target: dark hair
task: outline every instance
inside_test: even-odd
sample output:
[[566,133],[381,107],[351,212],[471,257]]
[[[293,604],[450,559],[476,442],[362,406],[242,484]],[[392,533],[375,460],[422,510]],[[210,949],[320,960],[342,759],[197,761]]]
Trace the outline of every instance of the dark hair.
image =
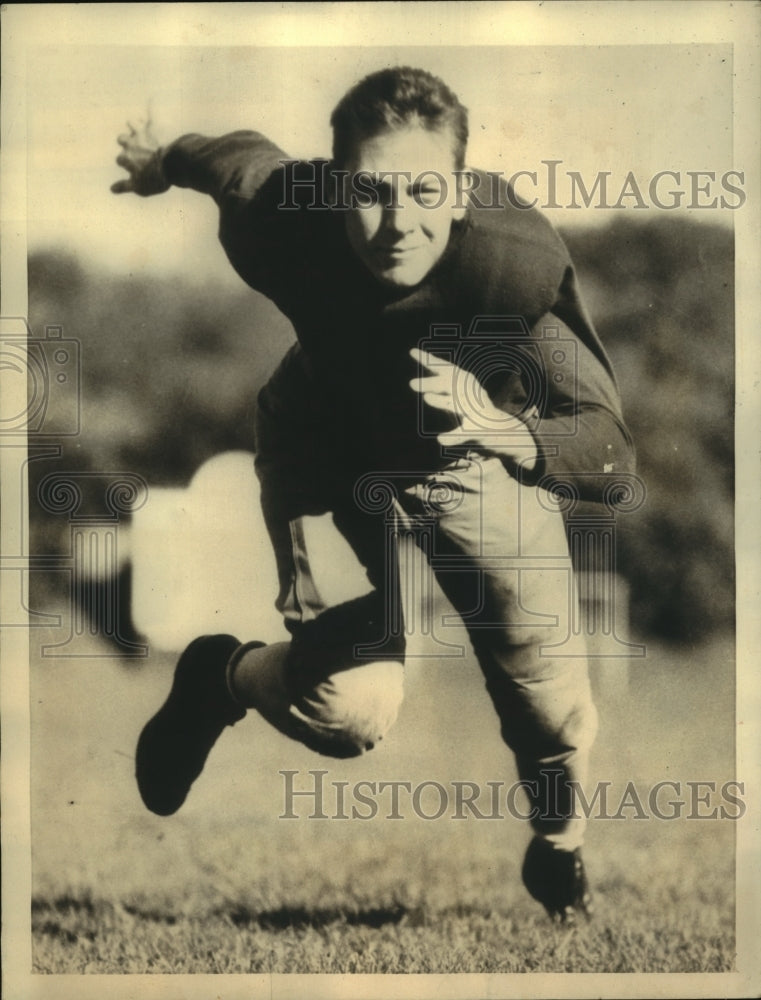
[[343,166],[349,159],[357,142],[409,125],[418,125],[427,130],[440,132],[450,129],[454,140],[453,151],[456,169],[463,169],[468,135],[467,110],[442,80],[424,70],[407,67],[396,67],[382,70],[369,75],[356,84],[341,100],[332,113],[330,123],[333,129],[333,158],[337,164]]

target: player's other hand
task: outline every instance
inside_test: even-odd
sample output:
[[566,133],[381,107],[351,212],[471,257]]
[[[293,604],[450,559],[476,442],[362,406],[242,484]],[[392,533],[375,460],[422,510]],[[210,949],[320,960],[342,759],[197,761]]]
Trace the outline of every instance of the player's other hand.
[[537,458],[537,450],[532,434],[522,421],[500,409],[493,404],[486,390],[473,373],[418,349],[412,349],[411,355],[427,373],[409,383],[415,392],[421,394],[426,404],[454,415],[458,420],[458,427],[438,434],[438,442],[445,447],[468,445],[485,454],[495,454],[513,461],[528,469],[534,468]]
[[151,130],[151,122],[147,121],[136,128],[128,122],[128,132],[119,135],[117,142],[123,149],[116,159],[116,163],[128,171],[129,176],[111,185],[111,191],[117,194],[132,192],[144,197],[164,192],[171,186],[164,177],[159,153],[160,147]]

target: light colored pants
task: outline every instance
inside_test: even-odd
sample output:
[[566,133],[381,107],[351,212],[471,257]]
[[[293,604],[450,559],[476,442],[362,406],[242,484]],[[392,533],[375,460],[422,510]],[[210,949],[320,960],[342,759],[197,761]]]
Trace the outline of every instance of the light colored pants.
[[[405,644],[398,559],[400,534],[410,534],[422,545],[437,580],[465,624],[508,746],[514,751],[521,779],[538,783],[536,832],[569,840],[567,781],[585,782],[589,749],[596,733],[597,718],[590,691],[583,638],[572,634],[573,601],[572,571],[562,517],[547,493],[517,484],[498,458],[470,452],[433,475],[388,474],[351,481],[328,459],[314,475],[315,456],[274,447],[281,432],[265,412],[259,414],[257,468],[261,480],[263,509],[277,558],[281,586],[277,602],[293,641],[259,651],[242,646],[230,668],[237,671],[255,663],[252,703],[278,729],[325,755],[351,757],[372,748],[392,726],[402,699]],[[367,571],[373,592],[331,608],[324,605],[315,585],[303,528],[303,517],[329,512]]]

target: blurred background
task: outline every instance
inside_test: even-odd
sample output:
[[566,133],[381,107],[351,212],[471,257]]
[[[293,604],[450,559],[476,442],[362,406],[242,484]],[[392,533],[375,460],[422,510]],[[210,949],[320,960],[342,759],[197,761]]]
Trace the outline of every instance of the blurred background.
[[[416,64],[442,75],[471,110],[470,161],[488,170],[536,171],[537,183],[524,177],[517,190],[552,205],[545,160],[559,160],[555,198],[562,207],[546,211],[567,239],[593,317],[616,368],[648,498],[639,512],[620,517],[617,571],[628,583],[632,629],[642,636],[690,643],[732,626],[734,288],[732,210],[690,209],[690,171],[709,171],[718,179],[732,168],[732,48],[701,45],[577,47],[218,48],[69,45],[38,48],[40,71],[29,78],[27,104],[28,173],[29,319],[34,339],[62,336],[76,343],[80,397],[77,433],[70,436],[73,383],[58,390],[52,377],[42,436],[62,445],[57,457],[34,456],[29,466],[33,550],[58,554],[69,545],[69,511],[56,518],[35,502],[37,484],[58,470],[88,473],[77,480],[87,503],[104,503],[98,473],[126,472],[143,478],[149,489],[187,486],[204,461],[227,451],[251,450],[254,397],[293,338],[289,325],[270,303],[244,286],[231,269],[216,238],[216,209],[211,200],[177,188],[158,198],[114,197],[107,189],[121,172],[113,163],[125,122],[150,115],[161,143],[190,130],[213,135],[245,127],[259,129],[294,157],[329,154],[329,112],[344,91],[361,76],[383,65]],[[608,172],[609,202],[615,203],[629,173],[635,177],[649,208],[628,197],[619,209],[571,207],[568,174],[577,171],[589,191],[601,171]],[[675,172],[658,190],[683,189],[682,209],[658,211],[647,192],[650,179],[664,169]],[[35,601],[64,578],[33,574]],[[701,203],[722,193],[718,180]]]
[[[618,219],[605,225],[567,230],[564,234],[578,268],[588,303],[620,381],[626,419],[636,442],[639,474],[647,486],[646,502],[638,511],[618,517],[617,571],[629,585],[631,628],[641,637],[684,643],[697,642],[733,626],[733,239],[731,229],[685,219]],[[205,461],[228,451],[253,451],[253,409],[257,393],[294,335],[288,323],[266,299],[251,291],[181,276],[175,278],[121,275],[92,266],[71,252],[39,249],[29,259],[30,326],[39,337],[53,321],[82,344],[81,432],[64,443],[61,457],[40,457],[30,463],[30,513],[33,551],[51,555],[70,551],[70,524],[66,510],[57,517],[36,502],[39,483],[58,470],[91,473],[84,481],[91,514],[98,514],[110,473],[129,470],[152,487],[186,487]],[[38,610],[70,583],[62,574],[34,573],[32,608]],[[55,428],[55,412],[48,410],[49,427]],[[236,516],[216,511],[220,521]]]

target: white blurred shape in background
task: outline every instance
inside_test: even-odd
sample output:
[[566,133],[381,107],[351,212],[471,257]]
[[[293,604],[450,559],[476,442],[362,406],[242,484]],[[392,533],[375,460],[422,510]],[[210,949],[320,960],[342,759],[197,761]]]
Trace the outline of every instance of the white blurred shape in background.
[[[130,544],[133,568],[132,614],[135,627],[157,650],[178,651],[200,634],[229,632],[244,640],[257,639],[271,643],[288,637],[274,604],[278,589],[275,559],[260,508],[259,487],[250,452],[228,452],[212,458],[199,469],[187,489],[151,488],[147,504],[133,515]],[[329,516],[305,518],[305,532],[314,567],[319,567],[318,589],[328,604],[338,603],[370,590],[364,571]]]

